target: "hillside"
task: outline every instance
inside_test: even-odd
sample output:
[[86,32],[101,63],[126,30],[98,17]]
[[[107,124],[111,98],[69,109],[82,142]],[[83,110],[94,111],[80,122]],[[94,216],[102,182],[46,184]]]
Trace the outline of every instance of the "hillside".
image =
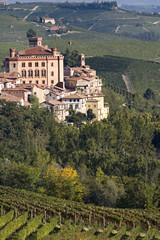
[[[158,14],[153,16],[149,16],[141,14],[135,12],[131,12],[117,8],[115,2],[112,2],[114,6],[108,7],[107,3],[44,3],[43,2],[39,3],[12,4],[8,6],[3,7],[2,5],[0,8],[0,15],[7,16],[9,15],[24,19],[26,21],[33,21],[39,23],[41,17],[51,17],[56,19],[56,21],[66,25],[83,28],[87,30],[91,30],[95,32],[102,33],[117,35],[127,36],[140,39],[147,40],[151,40],[155,41],[160,39],[160,23],[159,25],[160,17]],[[49,34],[46,33],[46,37],[49,38]],[[41,29],[41,25],[37,27]],[[45,31],[43,27],[42,32]],[[72,40],[72,36],[70,35],[70,36]]]
[[[67,201],[56,198],[11,188],[0,186],[0,194],[1,192],[0,200],[1,206],[0,229],[0,236],[2,240],[9,236],[9,239],[27,239],[39,239],[47,240],[52,239],[64,240],[97,239],[102,240],[108,237],[111,239],[136,239],[136,237],[140,237],[140,239],[159,239],[160,235],[158,231],[159,229],[159,214],[140,210],[134,210],[128,209],[124,210],[120,209],[96,207],[92,205],[85,205],[85,204]],[[15,210],[15,216],[13,209]]]

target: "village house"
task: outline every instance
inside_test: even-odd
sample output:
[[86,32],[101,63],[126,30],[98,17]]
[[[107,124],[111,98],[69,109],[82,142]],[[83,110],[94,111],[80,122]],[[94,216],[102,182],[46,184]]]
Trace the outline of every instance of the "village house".
[[10,57],[6,57],[5,60],[5,67],[7,72],[17,72],[21,77],[23,84],[40,84],[48,86],[55,85],[57,85],[63,88],[64,86],[64,72],[63,61],[64,57],[58,52],[56,48],[53,48],[49,49],[48,46],[42,46],[42,38],[29,38],[29,49],[27,49],[17,52],[16,53],[14,48],[10,48]]
[[15,102],[19,105],[29,107],[32,105],[27,101],[25,101],[22,97],[13,95],[11,94],[5,93],[1,93],[0,96],[0,100],[4,100],[8,102]]
[[63,97],[61,99],[62,102],[68,104],[68,109],[82,112],[82,113],[86,113],[86,102],[87,98],[86,96],[75,93],[76,94],[70,94]]
[[65,103],[58,101],[54,99],[53,100],[49,100],[42,103],[41,106],[47,109],[52,112],[53,112],[54,115],[56,119],[60,122],[66,121],[65,120],[66,118],[69,114],[68,109],[68,105]]
[[15,87],[16,84],[20,84],[21,82],[21,80],[18,73],[15,72],[7,73],[4,72],[0,73],[0,92],[1,94],[1,90],[4,88],[10,88]]
[[95,114],[96,118],[97,119],[94,119],[99,121],[105,118],[108,118],[109,112],[109,105],[104,106],[104,96],[101,92],[101,94],[97,94],[93,93],[95,94],[91,94],[87,96],[86,107],[86,111],[87,113],[88,109],[92,109],[92,112]]
[[55,23],[55,19],[53,18],[42,18],[42,23],[50,23],[54,25]]

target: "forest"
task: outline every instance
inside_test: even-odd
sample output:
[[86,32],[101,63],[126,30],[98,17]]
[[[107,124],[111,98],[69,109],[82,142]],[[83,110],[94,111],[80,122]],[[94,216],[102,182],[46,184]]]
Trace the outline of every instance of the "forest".
[[73,125],[69,123],[59,123],[54,119],[54,115],[46,110],[35,106],[31,108],[22,107],[10,102],[1,101],[0,108],[0,184],[17,188],[29,190],[69,200],[82,201],[85,203],[92,203],[101,206],[128,208],[156,209],[159,207],[160,191],[160,158],[159,154],[160,146],[159,142],[160,136],[160,114],[136,113],[128,109],[118,111],[106,119],[100,122],[96,121],[92,123],[89,121],[85,124],[81,121],[75,122]]

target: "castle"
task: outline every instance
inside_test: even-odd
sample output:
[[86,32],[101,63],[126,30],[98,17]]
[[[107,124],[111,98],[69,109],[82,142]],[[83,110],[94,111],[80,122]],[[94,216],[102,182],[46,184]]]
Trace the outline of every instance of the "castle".
[[23,84],[41,84],[49,86],[53,85],[57,85],[63,88],[64,80],[64,69],[63,62],[64,58],[59,52],[58,53],[56,48],[53,48],[49,49],[48,46],[42,46],[42,38],[38,38],[32,37],[34,38],[29,38],[29,49],[24,50],[17,52],[16,53],[14,48],[10,48],[10,57],[5,58],[5,67],[7,72],[18,72],[21,76],[21,77]]

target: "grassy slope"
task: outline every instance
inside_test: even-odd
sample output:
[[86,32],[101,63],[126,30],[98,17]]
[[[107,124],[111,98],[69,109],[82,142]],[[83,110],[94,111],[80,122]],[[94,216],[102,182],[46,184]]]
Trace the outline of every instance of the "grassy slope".
[[126,72],[129,76],[133,89],[135,93],[143,94],[147,88],[151,88],[155,91],[157,91],[160,87],[160,63],[132,59],[126,58],[116,57],[110,56],[107,56],[103,57],[91,58],[87,60],[87,64],[88,64],[92,67],[97,69],[97,73],[105,79],[105,81],[110,83],[121,88],[125,88],[125,86],[122,80],[122,74]]
[[121,34],[126,32],[131,33],[135,35],[139,33],[150,31],[157,33],[159,33],[160,29],[160,24],[152,24],[160,20],[160,16],[144,16],[140,14],[119,9],[115,9],[114,11],[107,11],[99,9],[87,10],[89,9],[81,9],[77,8],[73,9],[70,7],[64,8],[61,4],[49,3],[26,3],[22,5],[18,4],[11,5],[2,10],[2,7],[0,7],[0,14],[7,15],[12,15],[24,18],[24,16],[28,14],[35,6],[39,6],[38,7],[35,12],[32,13],[28,18],[29,20],[33,20],[37,17],[42,17],[42,16],[55,18],[57,21],[60,17],[64,24],[70,23],[68,24],[88,29],[98,32],[104,33]]

